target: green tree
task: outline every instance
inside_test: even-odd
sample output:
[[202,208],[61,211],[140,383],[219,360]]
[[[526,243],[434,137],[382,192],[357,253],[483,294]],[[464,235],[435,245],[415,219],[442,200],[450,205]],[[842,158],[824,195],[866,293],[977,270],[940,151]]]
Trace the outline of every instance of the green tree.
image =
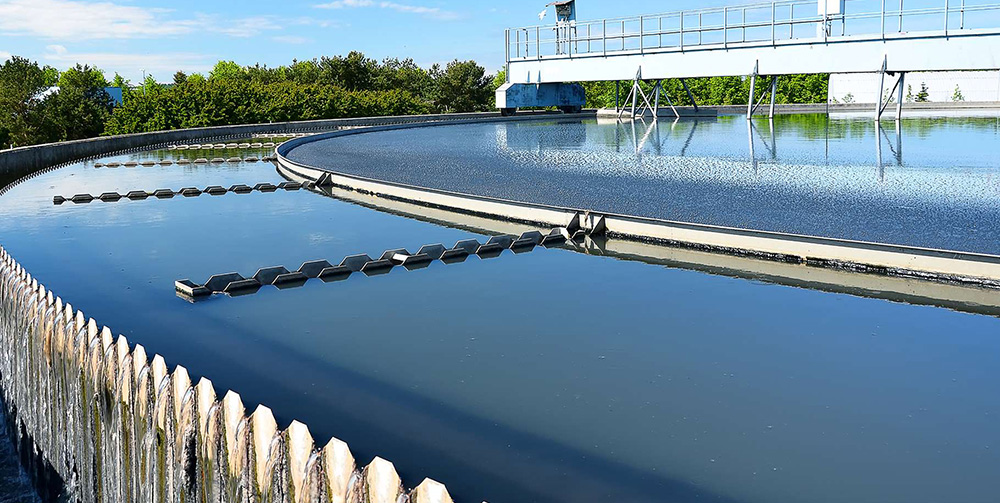
[[51,126],[45,114],[45,105],[42,94],[49,86],[51,78],[37,63],[18,56],[11,56],[0,68],[0,127],[6,146],[21,146],[53,140]]
[[105,122],[110,115],[114,105],[112,98],[104,89],[109,85],[102,72],[97,68],[79,64],[60,75],[59,90],[46,98],[47,112],[57,131],[57,140],[73,140],[98,136],[103,132]]
[[187,81],[188,77],[186,73],[182,71],[176,71],[173,77],[173,81],[175,85],[182,85]]
[[438,110],[450,112],[463,112],[482,111],[491,109],[493,104],[491,99],[493,95],[492,77],[485,74],[485,69],[473,61],[464,61],[454,60],[442,71],[438,65],[432,67],[431,74],[434,79],[436,90],[434,104]]
[[376,61],[367,57],[359,51],[351,51],[346,57],[336,56],[331,58],[325,57],[321,58],[319,62],[321,73],[321,82],[329,84],[336,84],[348,90],[372,89],[376,87],[376,78],[378,71],[378,65]]
[[506,83],[506,69],[500,69],[497,73],[493,78],[492,85],[494,91]]
[[218,80],[237,80],[246,77],[246,70],[242,67],[233,61],[218,61],[209,74],[209,79]]

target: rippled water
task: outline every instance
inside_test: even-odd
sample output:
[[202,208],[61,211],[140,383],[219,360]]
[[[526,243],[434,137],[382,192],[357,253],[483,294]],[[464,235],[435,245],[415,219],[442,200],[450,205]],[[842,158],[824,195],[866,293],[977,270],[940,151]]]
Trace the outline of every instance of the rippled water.
[[[315,281],[289,291],[266,287],[254,295],[190,303],[174,295],[173,280],[233,271],[249,275],[258,268],[366,253],[478,237],[476,233],[373,210],[306,191],[103,203],[52,205],[52,195],[281,181],[272,164],[252,163],[107,169],[84,162],[28,180],[0,198],[0,243],[44,284],[100,322],[175,363],[241,394],[246,404],[266,403],[284,425],[295,418],[307,423],[319,444],[332,435],[347,441],[361,464],[378,455],[394,461],[408,487],[428,476],[446,483],[457,501],[523,502],[692,501],[743,502],[992,502],[1000,491],[1000,398],[995,391],[1000,378],[1000,318],[778,285],[555,249],[428,267],[326,284]],[[443,166],[460,169],[458,150],[439,159]],[[540,156],[523,144],[505,155]],[[166,151],[139,155],[157,159],[180,154]],[[498,168],[498,181],[517,182]],[[503,128],[491,125],[496,146]],[[371,147],[375,135],[354,139]],[[573,125],[588,134],[599,125]],[[719,121],[717,128],[746,126]],[[372,151],[381,163],[389,153]]]
[[765,119],[748,122],[740,116],[724,116],[717,119],[623,123],[615,121],[535,121],[432,127],[353,136],[305,144],[290,151],[290,159],[343,172],[419,185],[497,197],[675,220],[927,247],[1000,254],[1000,156],[995,155],[1000,141],[1000,118],[924,118],[903,120],[900,131],[880,129],[868,118],[827,120],[823,115],[777,116],[772,124]]

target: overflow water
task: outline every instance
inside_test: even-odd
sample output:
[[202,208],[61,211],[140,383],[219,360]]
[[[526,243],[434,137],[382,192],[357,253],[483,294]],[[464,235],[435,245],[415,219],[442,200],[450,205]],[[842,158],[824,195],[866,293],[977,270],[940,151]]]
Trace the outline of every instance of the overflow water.
[[[1000,376],[1000,317],[795,287],[558,249],[544,249],[410,271],[398,267],[383,276],[352,275],[346,281],[282,290],[269,287],[246,297],[217,296],[193,304],[175,296],[172,281],[234,271],[246,275],[271,264],[295,268],[302,262],[400,248],[486,237],[477,231],[425,222],[302,191],[53,205],[51,196],[283,181],[269,162],[97,169],[89,160],[26,180],[0,198],[2,245],[42,283],[81,310],[176,364],[240,394],[249,409],[259,402],[273,408],[281,427],[294,419],[304,422],[321,445],[331,435],[346,441],[361,465],[377,455],[393,461],[409,488],[428,476],[445,483],[456,501],[524,502],[687,501],[744,502],[937,501],[990,502],[1000,490],[1000,399],[994,391]],[[629,131],[592,122],[461,125],[354,136],[322,143],[324,163],[358,173],[497,195],[537,195],[547,202],[587,207],[586,199],[666,214],[677,208],[708,219],[743,218],[792,222],[762,195],[746,198],[754,187],[832,212],[837,204],[822,197],[823,189],[871,209],[899,197],[934,219],[923,224],[946,248],[984,246],[996,240],[946,241],[965,232],[934,230],[952,204],[962,225],[991,230],[988,180],[996,169],[986,122],[934,122],[933,135],[980,150],[959,156],[970,168],[948,170],[941,144],[904,129],[905,163],[884,165],[887,185],[849,175],[876,169],[863,163],[864,124],[848,122],[835,150],[858,164],[817,163],[809,136],[817,127],[775,122],[778,156],[757,159],[758,178],[749,178],[754,168],[736,138],[745,120],[723,118],[671,133],[667,122],[660,125],[660,155],[649,150],[652,132],[638,150],[613,138]],[[156,150],[113,160],[176,158],[183,153]],[[726,215],[733,205],[762,211],[761,215]],[[837,214],[853,218],[862,210],[845,207]],[[886,224],[874,231],[909,235]],[[365,149],[373,160],[368,168],[359,163]],[[682,191],[716,196],[697,201]],[[814,226],[825,221],[806,211]],[[844,232],[864,229],[844,223]]]

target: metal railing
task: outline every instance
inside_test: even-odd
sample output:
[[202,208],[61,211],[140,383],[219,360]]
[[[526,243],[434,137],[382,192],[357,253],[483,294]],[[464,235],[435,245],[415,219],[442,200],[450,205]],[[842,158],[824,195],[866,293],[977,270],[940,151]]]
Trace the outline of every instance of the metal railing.
[[561,59],[585,56],[682,51],[703,49],[774,45],[804,41],[814,42],[848,37],[879,38],[902,38],[924,36],[931,32],[946,36],[971,29],[1000,29],[1000,3],[977,3],[973,0],[908,0],[906,8],[902,0],[848,0],[843,13],[833,14],[818,12],[819,4],[816,0],[782,0],[765,3],[681,11],[659,14],[507,29],[505,33],[507,62],[537,59]]

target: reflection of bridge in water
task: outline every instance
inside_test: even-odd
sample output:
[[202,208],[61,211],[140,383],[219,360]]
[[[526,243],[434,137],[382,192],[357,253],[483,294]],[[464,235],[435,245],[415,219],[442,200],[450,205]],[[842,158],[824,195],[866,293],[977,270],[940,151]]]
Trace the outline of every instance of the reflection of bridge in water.
[[[696,138],[699,126],[716,122],[717,118],[677,118],[671,121],[653,120],[647,117],[638,117],[634,120],[624,121],[613,119],[597,118],[598,124],[614,126],[614,138],[613,147],[616,153],[632,151],[638,156],[646,155],[686,157]],[[502,128],[498,142],[504,148],[515,151],[519,150],[538,151],[575,145],[580,148],[588,142],[587,128],[569,123],[563,124],[558,136],[543,135],[530,128],[523,128],[516,124]],[[892,129],[883,128],[880,123],[864,123],[864,128],[870,129],[875,137],[873,163],[878,171],[880,181],[884,179],[886,165],[904,166],[901,124],[897,122]],[[747,121],[746,126],[748,160],[756,171],[761,160],[779,162],[779,137],[776,133],[776,124],[773,120]],[[825,118],[823,138],[813,138],[824,142],[823,162],[829,162],[831,139],[829,119]]]

